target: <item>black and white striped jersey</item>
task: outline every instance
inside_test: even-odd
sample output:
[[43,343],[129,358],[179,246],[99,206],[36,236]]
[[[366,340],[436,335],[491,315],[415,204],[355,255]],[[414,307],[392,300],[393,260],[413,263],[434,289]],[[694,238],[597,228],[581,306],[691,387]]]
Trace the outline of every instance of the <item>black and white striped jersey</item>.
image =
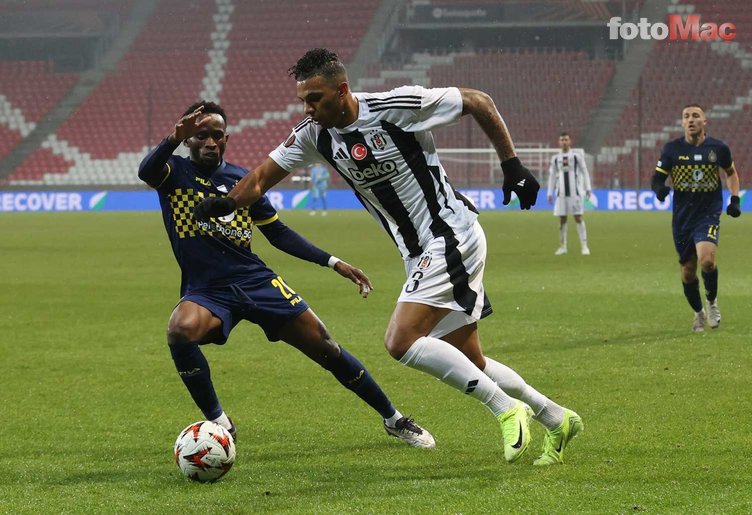
[[324,158],[347,182],[363,205],[391,236],[404,258],[419,256],[428,242],[437,237],[450,237],[465,231],[476,221],[477,213],[471,204],[451,186],[437,155],[431,130],[457,122],[461,116],[462,108],[461,94],[457,88],[428,89],[418,86],[404,86],[384,93],[355,93],[359,109],[357,121],[344,128],[323,129],[308,117],[297,125],[285,141],[269,155],[282,168],[291,172]]
[[584,156],[580,153],[571,150],[567,152],[561,152],[552,157],[549,169],[548,186],[547,196],[552,196],[555,188],[557,197],[572,197],[576,196],[580,197],[584,196],[587,191],[591,191],[591,183],[587,167]]

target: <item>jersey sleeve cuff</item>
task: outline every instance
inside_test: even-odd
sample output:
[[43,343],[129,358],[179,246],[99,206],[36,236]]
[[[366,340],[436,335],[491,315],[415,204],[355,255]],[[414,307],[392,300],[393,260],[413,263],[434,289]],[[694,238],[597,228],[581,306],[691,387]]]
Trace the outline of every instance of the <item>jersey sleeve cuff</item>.
[[270,224],[274,222],[279,218],[278,214],[276,214],[272,217],[267,219],[254,221],[254,225],[258,226],[262,226]]

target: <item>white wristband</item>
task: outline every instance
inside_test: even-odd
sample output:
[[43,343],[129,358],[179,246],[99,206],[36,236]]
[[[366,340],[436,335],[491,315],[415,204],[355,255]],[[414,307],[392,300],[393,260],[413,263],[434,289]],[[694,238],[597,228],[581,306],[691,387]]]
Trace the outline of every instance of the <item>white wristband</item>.
[[332,255],[329,259],[328,262],[328,267],[334,269],[335,265],[342,260]]

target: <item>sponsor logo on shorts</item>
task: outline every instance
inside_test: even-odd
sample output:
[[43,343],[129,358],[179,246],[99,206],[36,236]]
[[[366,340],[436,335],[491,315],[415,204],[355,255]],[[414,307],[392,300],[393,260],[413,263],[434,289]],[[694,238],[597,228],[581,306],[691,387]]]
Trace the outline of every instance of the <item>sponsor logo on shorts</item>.
[[422,270],[427,269],[430,265],[432,260],[432,256],[429,254],[428,254],[421,256],[421,257],[417,265],[417,268]]

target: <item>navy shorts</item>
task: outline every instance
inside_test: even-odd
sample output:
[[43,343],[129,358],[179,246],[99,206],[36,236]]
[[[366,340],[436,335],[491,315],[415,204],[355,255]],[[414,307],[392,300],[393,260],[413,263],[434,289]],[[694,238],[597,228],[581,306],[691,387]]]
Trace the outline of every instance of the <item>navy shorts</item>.
[[222,321],[223,339],[212,343],[224,344],[233,328],[242,320],[247,320],[261,327],[269,341],[279,341],[279,330],[290,320],[296,318],[308,309],[307,303],[288,286],[281,277],[269,270],[268,273],[258,274],[226,286],[215,286],[197,289],[189,289],[179,302],[190,301],[205,307]]
[[673,225],[673,235],[675,247],[679,257],[679,263],[683,264],[696,257],[696,244],[705,241],[718,245],[719,239],[719,227],[721,212],[714,212],[705,216],[690,224],[685,224],[681,226]]

